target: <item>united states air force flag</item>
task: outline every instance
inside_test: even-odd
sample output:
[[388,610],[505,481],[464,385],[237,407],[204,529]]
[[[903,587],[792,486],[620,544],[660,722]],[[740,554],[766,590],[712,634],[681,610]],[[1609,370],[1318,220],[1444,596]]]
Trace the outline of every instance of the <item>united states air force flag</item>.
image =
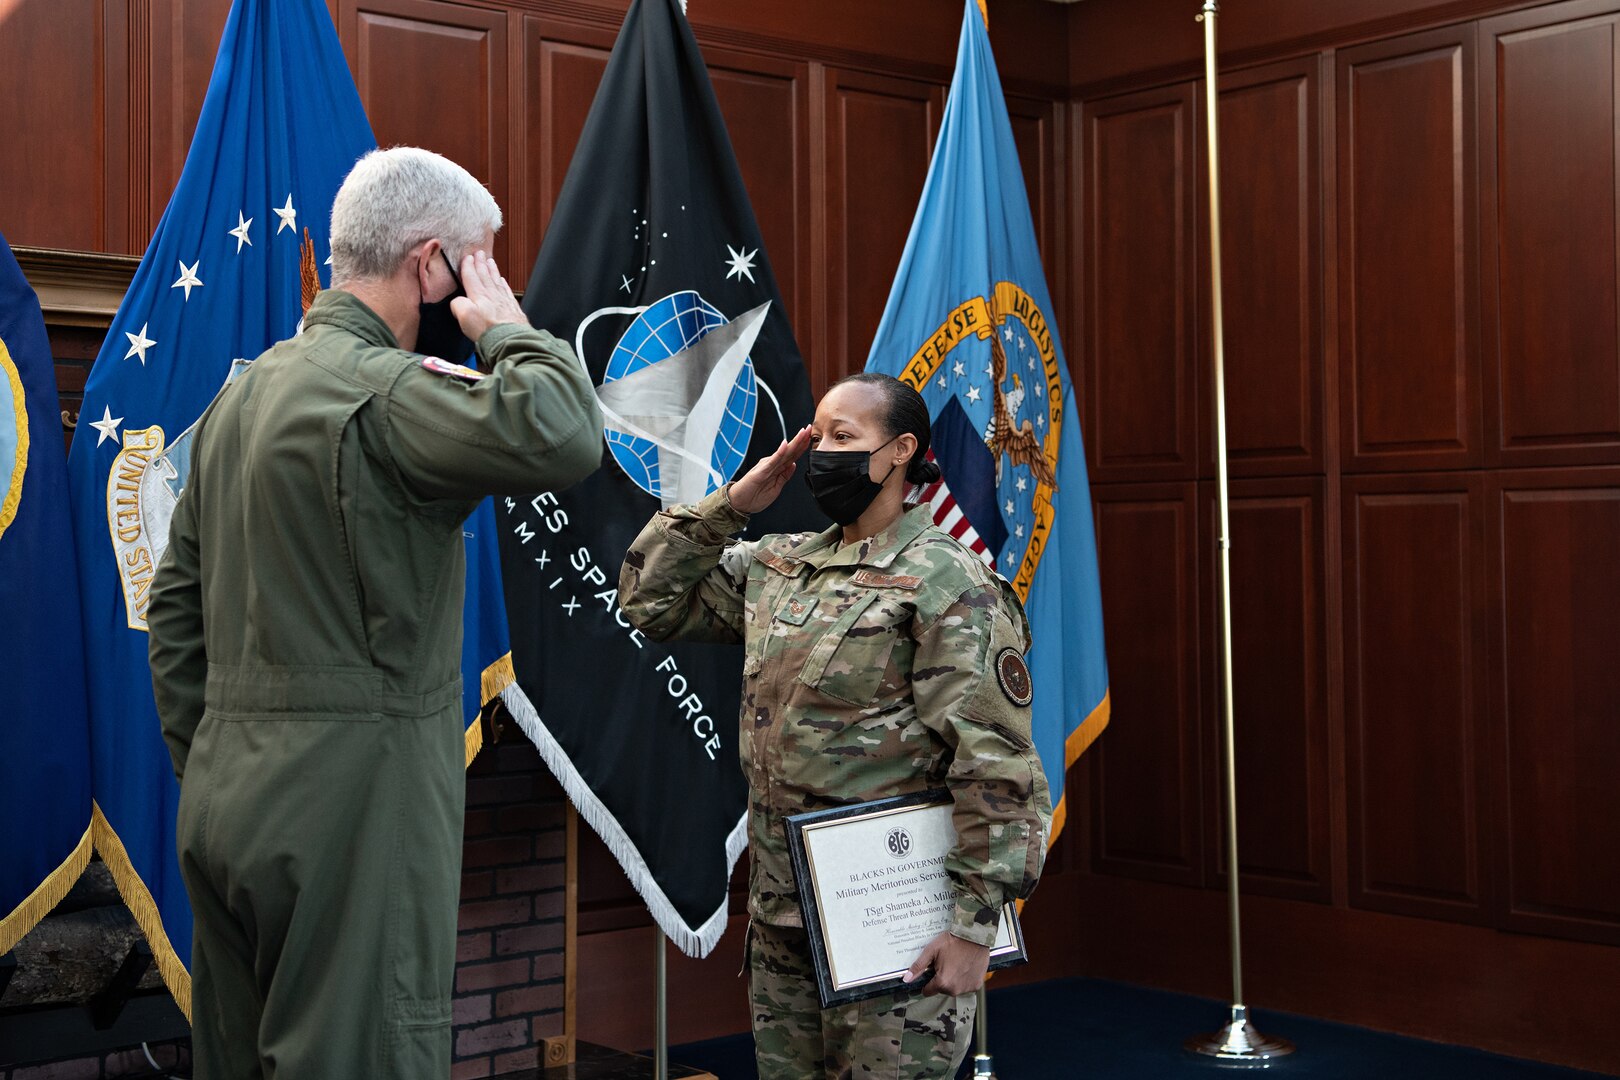
[[0,688],[0,882],[0,955],[8,952],[67,892],[89,862],[91,851],[90,765],[80,616],[61,427],[54,368],[40,306],[4,238],[0,236]]
[[1054,803],[1053,839],[1064,826],[1063,773],[1108,723],[1109,697],[1094,533],[1081,432],[1040,258],[1008,115],[979,6],[968,0],[950,97],[924,191],[867,367],[894,375],[921,391],[933,418],[932,451],[944,480],[925,492],[939,524],[971,546],[1010,582],[1024,601],[1032,630],[1033,718],[1036,743],[1047,772]]
[[[168,518],[186,482],[191,427],[231,374],[275,342],[293,335],[325,271],[331,201],[351,166],[375,143],[325,4],[318,0],[237,0],[230,11],[204,104],[179,182],[92,369],[69,462],[89,673],[95,842],[153,948],[162,975],[183,1008],[189,1008],[191,916],[176,857],[175,824],[178,790],[152,698],[145,617],[153,575],[166,546]],[[488,505],[468,520],[468,589],[463,676],[469,717],[510,679],[497,563]],[[476,724],[468,734],[468,757],[477,749]]]
[[[582,813],[614,853],[666,936],[690,955],[707,955],[726,927],[729,875],[746,842],[746,787],[736,745],[741,647],[648,641],[632,628],[616,603],[619,567],[633,538],[660,507],[696,501],[738,475],[812,418],[808,382],[701,54],[676,0],[635,0],[628,12],[576,150],[523,302],[532,322],[571,342],[597,390],[607,429],[602,468],[572,489],[505,501],[501,546],[517,682],[504,699]],[[774,505],[751,520],[749,535],[821,527],[804,484],[791,484]]]

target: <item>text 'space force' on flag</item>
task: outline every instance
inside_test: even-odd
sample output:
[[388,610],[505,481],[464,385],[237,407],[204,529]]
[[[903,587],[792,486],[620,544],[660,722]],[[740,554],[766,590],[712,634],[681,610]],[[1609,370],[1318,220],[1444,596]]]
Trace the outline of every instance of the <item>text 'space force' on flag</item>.
[[1055,805],[1050,841],[1065,824],[1064,772],[1108,723],[1110,707],[1096,551],[1085,459],[1074,398],[1043,271],[1014,139],[980,6],[967,0],[955,71],[940,134],[917,212],[867,366],[902,379],[922,394],[933,419],[932,453],[944,478],[923,492],[940,526],[959,538],[1012,584],[1025,603],[1033,638],[1029,659],[1035,693],[1032,715],[1035,737]]
[[[741,473],[811,419],[812,407],[804,368],[698,47],[675,0],[635,0],[626,16],[570,167],[523,302],[532,323],[570,341],[598,390],[608,441],[601,470],[574,488],[504,501],[501,548],[517,684],[504,698],[586,819],[610,847],[665,934],[688,954],[707,955],[725,927],[729,873],[746,843],[746,791],[736,741],[742,659],[740,647],[652,643],[631,627],[616,602],[620,563],[633,538],[661,506],[694,502]],[[791,484],[774,506],[753,518],[748,535],[821,527],[803,484]]]
[[[82,423],[68,457],[90,692],[94,841],[153,949],[158,968],[182,1009],[189,1012],[192,917],[176,857],[175,829],[178,789],[153,702],[145,618],[152,580],[167,543],[168,523],[187,479],[191,430],[222,386],[269,346],[298,332],[303,312],[329,275],[329,218],[334,195],[357,159],[376,145],[326,6],[321,0],[234,0],[181,176],[86,382]],[[511,679],[491,503],[486,502],[467,523],[467,600],[464,618],[463,691],[468,720]],[[475,722],[466,737],[468,759],[478,748]]]
[[0,687],[0,761],[4,762],[4,782],[0,784],[0,955],[9,952],[67,892],[88,864],[92,848],[90,767],[81,624],[67,488],[67,476],[53,360],[39,302],[4,237],[0,237]]

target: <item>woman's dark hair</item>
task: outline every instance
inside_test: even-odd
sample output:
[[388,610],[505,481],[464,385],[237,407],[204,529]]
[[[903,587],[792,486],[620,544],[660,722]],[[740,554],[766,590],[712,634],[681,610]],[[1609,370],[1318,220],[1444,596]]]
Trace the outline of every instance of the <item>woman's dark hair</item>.
[[882,419],[885,430],[892,438],[911,433],[917,440],[917,449],[907,464],[905,478],[911,484],[924,485],[940,480],[942,473],[938,464],[926,458],[931,439],[931,425],[927,406],[918,392],[908,385],[889,375],[873,372],[863,372],[848,376],[836,383],[835,387],[855,383],[873,386],[884,393],[885,405]]

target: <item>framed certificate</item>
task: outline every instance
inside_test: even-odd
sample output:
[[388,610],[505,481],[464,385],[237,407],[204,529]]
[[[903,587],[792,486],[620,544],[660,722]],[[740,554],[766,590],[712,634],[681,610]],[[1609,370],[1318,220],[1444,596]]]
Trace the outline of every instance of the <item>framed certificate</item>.
[[[926,944],[952,924],[956,892],[943,864],[955,841],[951,796],[945,791],[932,791],[786,817],[787,837],[822,1006],[827,1008],[902,988],[907,970]],[[1025,943],[1013,903],[1005,904],[988,966],[993,970],[1026,962]]]

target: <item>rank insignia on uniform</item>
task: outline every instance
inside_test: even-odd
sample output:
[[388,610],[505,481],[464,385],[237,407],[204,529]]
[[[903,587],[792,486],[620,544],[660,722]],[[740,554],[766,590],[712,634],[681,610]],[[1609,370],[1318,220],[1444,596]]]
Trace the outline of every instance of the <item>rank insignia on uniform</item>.
[[447,376],[471,383],[475,383],[486,377],[484,373],[463,365],[454,363],[435,357],[425,357],[421,362],[421,366],[426,370],[433,373]]
[[1015,648],[1005,648],[999,655],[996,662],[996,671],[999,683],[1004,693],[1010,701],[1019,706],[1027,706],[1031,703],[1033,694],[1032,679],[1028,668],[1022,656]]

